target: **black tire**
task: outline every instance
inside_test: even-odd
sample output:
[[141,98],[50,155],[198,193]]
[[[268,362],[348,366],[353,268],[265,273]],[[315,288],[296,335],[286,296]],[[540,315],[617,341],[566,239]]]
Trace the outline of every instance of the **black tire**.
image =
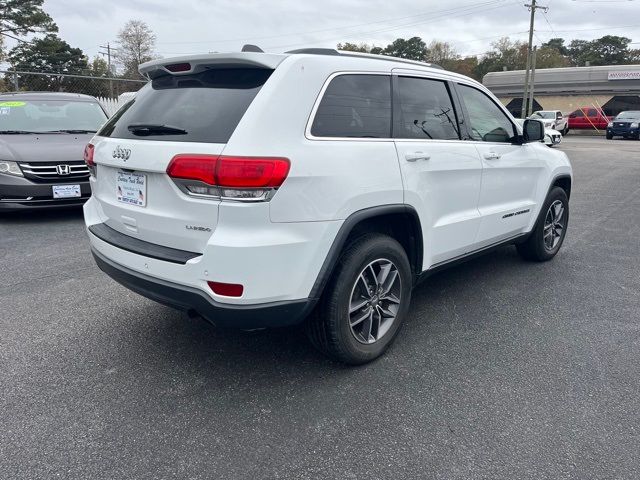
[[613,139],[613,135],[608,133],[606,135],[606,139],[610,140]]
[[[551,260],[557,253],[561,247],[566,235],[569,218],[569,207],[567,195],[563,189],[559,187],[554,187],[550,192],[543,205],[533,230],[527,239],[522,243],[516,245],[518,253],[526,260],[541,262]],[[551,249],[545,240],[545,222],[547,222],[551,205],[559,201],[563,208],[561,219],[563,226],[557,243]],[[558,231],[553,226],[551,230]]]
[[[411,297],[412,277],[410,265],[405,251],[399,243],[389,236],[378,234],[367,234],[357,239],[346,247],[337,264],[316,310],[307,321],[307,335],[315,347],[333,359],[352,365],[364,364],[380,356],[388,347],[397,335],[408,311]],[[349,310],[352,294],[358,286],[360,275],[371,263],[383,259],[391,262],[396,268],[401,288],[399,292],[399,301],[395,317],[388,325],[386,332],[381,334],[380,338],[372,343],[366,344],[356,338],[356,334],[352,330]],[[376,312],[375,307],[367,305],[359,313],[367,311]],[[382,315],[377,327],[383,324]],[[380,305],[384,307],[381,299]],[[371,317],[374,324],[376,320]],[[376,327],[371,327],[370,332]]]
[[568,135],[569,131],[569,127],[567,125],[563,131],[563,136],[564,136]]

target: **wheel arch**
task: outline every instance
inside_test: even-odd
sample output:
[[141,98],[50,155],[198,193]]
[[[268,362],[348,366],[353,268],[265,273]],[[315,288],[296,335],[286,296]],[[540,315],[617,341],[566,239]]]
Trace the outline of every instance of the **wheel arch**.
[[332,244],[310,293],[309,298],[316,301],[320,298],[329,279],[333,272],[341,254],[348,245],[356,239],[367,233],[377,232],[388,235],[397,240],[404,248],[408,256],[415,282],[422,271],[423,251],[423,242],[421,225],[417,212],[413,207],[402,204],[395,204],[368,208],[355,212],[345,219]]
[[562,174],[555,176],[549,188],[547,196],[553,188],[557,186],[563,189],[566,193],[568,200],[570,197],[572,185],[572,180],[571,175],[567,174]]

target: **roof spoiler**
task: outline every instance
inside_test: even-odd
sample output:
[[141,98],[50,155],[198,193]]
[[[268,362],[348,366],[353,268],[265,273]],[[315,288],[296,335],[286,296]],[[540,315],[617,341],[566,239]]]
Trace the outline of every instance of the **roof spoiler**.
[[[255,50],[246,50],[242,52],[205,54],[184,56],[163,59],[159,59],[144,63],[139,66],[139,73],[150,80],[165,75],[180,75],[197,73],[214,68],[262,68],[274,70],[288,56],[283,54],[274,54],[259,52]],[[249,45],[245,45],[243,49],[256,47]]]

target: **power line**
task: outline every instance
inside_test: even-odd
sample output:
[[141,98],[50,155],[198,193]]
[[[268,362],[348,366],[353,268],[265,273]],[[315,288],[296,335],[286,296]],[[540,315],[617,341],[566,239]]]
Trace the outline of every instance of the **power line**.
[[430,16],[454,12],[458,10],[467,10],[471,8],[483,7],[498,3],[502,3],[506,0],[485,0],[483,1],[461,7],[450,8],[443,10],[425,12],[406,16],[383,19],[376,21],[330,28],[306,31],[272,35],[255,37],[242,37],[233,39],[215,40],[184,41],[176,42],[158,42],[158,44],[172,45],[175,44],[198,44],[196,43],[212,44],[252,40],[260,40],[318,33],[340,30],[346,30],[359,27],[378,24],[388,22],[394,22],[399,20],[412,19],[425,16]]
[[[361,36],[387,32],[409,27],[431,23],[438,21],[443,17],[450,18],[457,18],[470,15],[477,13],[477,9],[475,8],[471,11],[456,15],[443,15],[424,21],[410,23],[387,28],[363,32],[359,32],[347,35],[343,35],[339,37],[324,38],[316,41],[317,42],[327,42],[333,40],[333,41],[342,39],[346,36]],[[292,44],[271,46],[272,49],[293,47],[310,44],[307,42],[303,43],[299,42]],[[482,8],[482,12],[504,7],[505,5],[501,4],[493,7],[486,8]]]

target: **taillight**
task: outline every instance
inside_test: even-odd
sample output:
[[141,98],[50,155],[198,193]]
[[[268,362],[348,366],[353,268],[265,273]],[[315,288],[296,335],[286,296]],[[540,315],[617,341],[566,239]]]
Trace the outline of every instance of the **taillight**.
[[94,145],[89,143],[85,146],[84,151],[84,160],[87,165],[87,166],[91,166],[95,167],[95,163],[93,159],[94,155]]
[[216,156],[193,154],[179,154],[174,157],[167,168],[167,173],[185,193],[195,196],[219,197],[226,199],[245,201],[260,201],[269,200],[277,188],[281,186],[289,173],[290,163],[288,159],[276,157],[254,157]]
[[93,144],[90,143],[85,146],[83,158],[89,170],[91,175],[95,177],[96,175],[96,165],[94,161],[94,150],[95,148]]
[[206,183],[210,185],[215,185],[215,169],[218,156],[190,154],[181,154],[173,157],[167,169],[167,174],[172,178],[196,180]]
[[216,183],[220,186],[224,187],[245,188],[257,188],[268,187],[275,188],[281,186],[288,174],[290,166],[289,160],[284,158],[229,157],[221,156],[218,160],[216,168]]
[[231,297],[241,297],[243,293],[243,285],[239,284],[233,284],[218,282],[209,281],[207,282],[209,286],[213,292],[219,295]]

